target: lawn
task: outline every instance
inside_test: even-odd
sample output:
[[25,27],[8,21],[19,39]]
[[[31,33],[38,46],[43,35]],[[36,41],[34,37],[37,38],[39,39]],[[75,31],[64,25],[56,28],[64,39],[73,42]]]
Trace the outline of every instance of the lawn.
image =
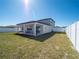
[[0,59],[79,59],[79,54],[75,50],[72,45],[70,41],[67,37],[65,33],[51,33],[34,38],[36,37],[34,37],[22,35],[19,35],[15,33],[0,33]]

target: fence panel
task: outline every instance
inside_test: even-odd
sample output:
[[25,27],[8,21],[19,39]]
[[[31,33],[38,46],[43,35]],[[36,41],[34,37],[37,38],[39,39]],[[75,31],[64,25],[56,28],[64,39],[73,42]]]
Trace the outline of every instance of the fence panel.
[[77,34],[76,37],[77,41],[76,39],[76,48],[79,52],[79,22],[77,22],[77,27],[76,31],[77,29],[76,34]]
[[52,31],[57,32],[65,32],[65,28],[61,27],[56,27],[52,29],[54,30]]
[[79,53],[79,35],[78,37],[79,33],[79,22],[75,22],[77,23],[74,23],[66,28],[66,31],[67,35],[71,41],[73,45]]

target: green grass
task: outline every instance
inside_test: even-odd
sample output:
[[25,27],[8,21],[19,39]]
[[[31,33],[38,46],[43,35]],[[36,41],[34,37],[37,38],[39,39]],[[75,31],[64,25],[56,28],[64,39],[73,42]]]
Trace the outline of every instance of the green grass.
[[65,33],[53,33],[55,34],[52,33],[40,36],[41,37],[35,37],[37,38],[33,37],[27,36],[26,37],[21,35],[17,35],[14,33],[0,33],[0,59],[79,59],[79,53],[78,55],[77,51],[74,50],[70,41],[67,37]]

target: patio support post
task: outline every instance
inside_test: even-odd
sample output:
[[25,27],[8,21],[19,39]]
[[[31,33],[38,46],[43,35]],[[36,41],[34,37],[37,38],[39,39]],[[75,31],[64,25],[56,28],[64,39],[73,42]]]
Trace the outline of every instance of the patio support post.
[[16,28],[16,32],[19,32],[19,26],[17,24]]
[[24,35],[26,30],[25,24],[23,25],[24,31]]
[[34,23],[33,31],[33,35],[36,36],[36,23]]

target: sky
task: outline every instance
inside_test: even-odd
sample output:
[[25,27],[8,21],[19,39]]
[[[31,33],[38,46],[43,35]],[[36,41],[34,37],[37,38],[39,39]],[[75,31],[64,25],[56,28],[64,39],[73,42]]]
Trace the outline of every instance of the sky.
[[78,21],[79,19],[79,0],[28,0],[28,2],[25,0],[0,0],[0,26],[9,25],[14,25],[20,23],[29,21],[38,20],[46,18],[52,18],[55,22],[56,26],[67,26],[73,23],[74,22]]

